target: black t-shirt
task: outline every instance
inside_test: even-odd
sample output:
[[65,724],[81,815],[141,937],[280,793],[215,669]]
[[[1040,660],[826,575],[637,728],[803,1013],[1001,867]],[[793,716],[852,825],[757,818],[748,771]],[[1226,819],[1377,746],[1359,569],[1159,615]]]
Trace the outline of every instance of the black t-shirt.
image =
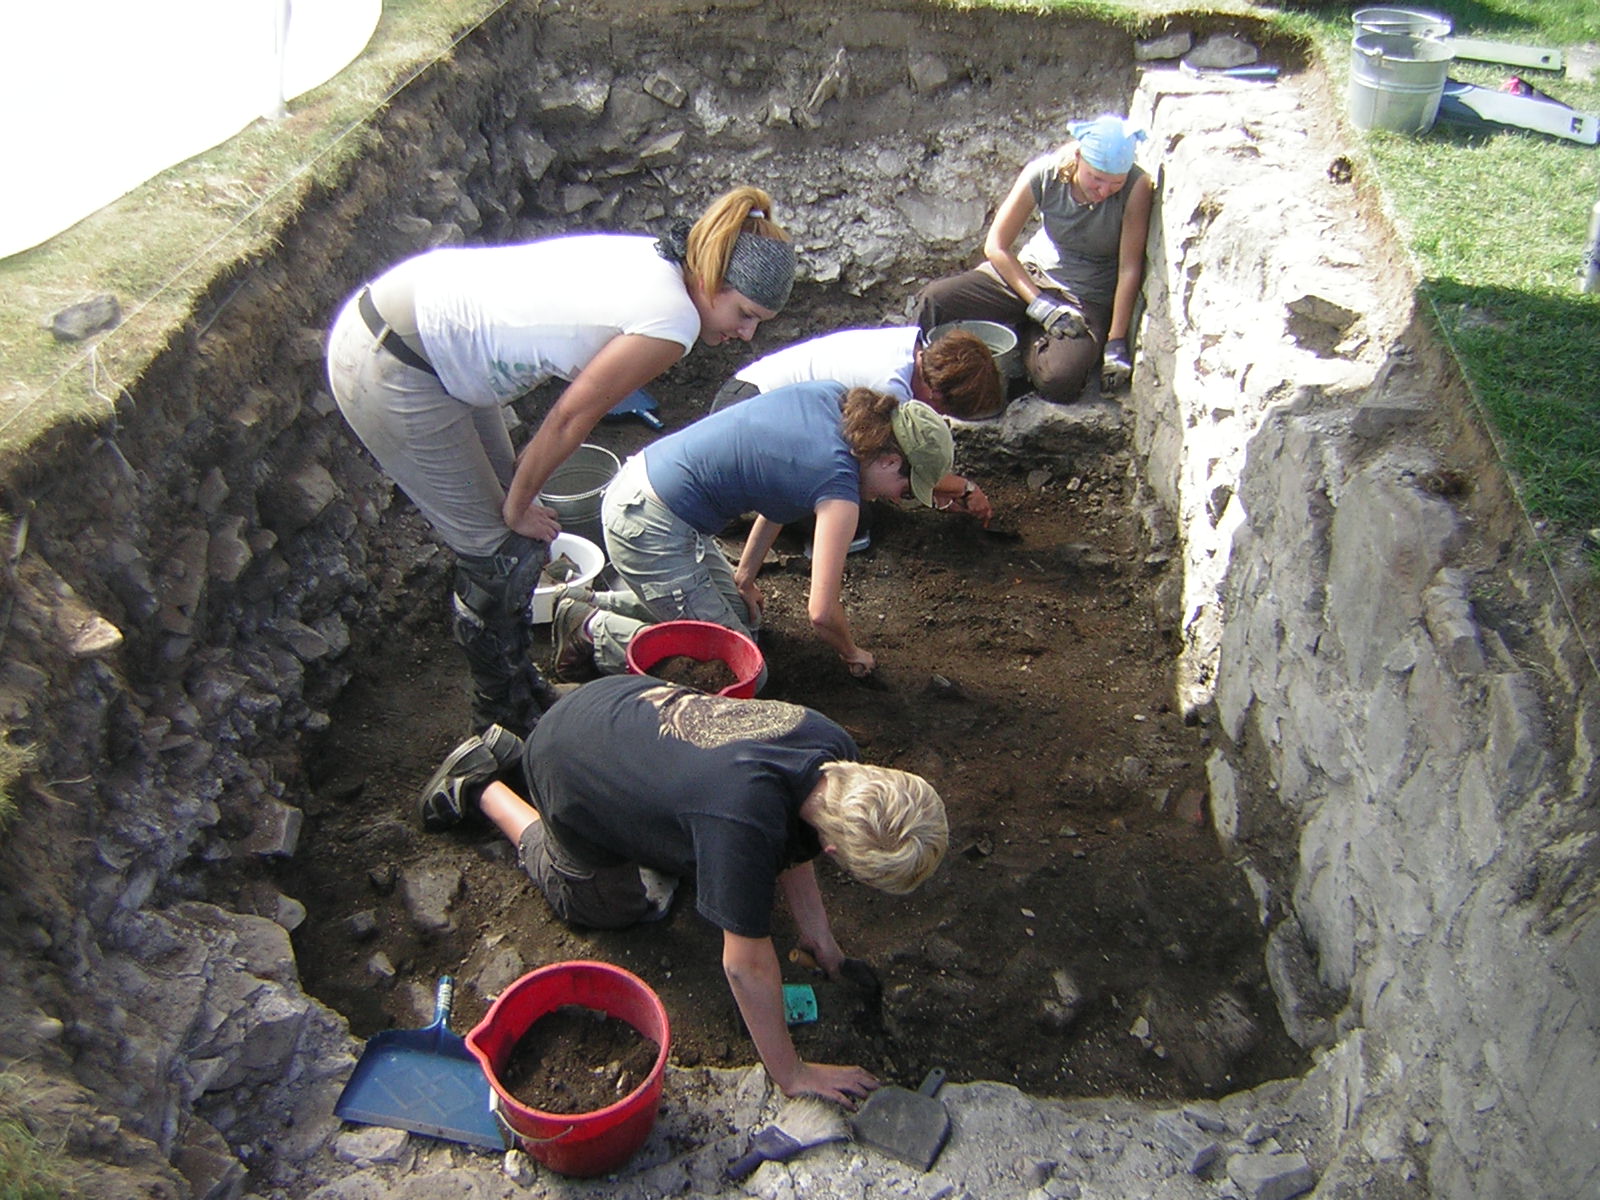
[[526,743],[524,770],[540,811],[566,849],[596,865],[636,863],[677,876],[695,876],[698,911],[721,929],[746,937],[768,937],[778,874],[821,852],[815,831],[797,816],[827,762],[858,759],[859,750],[843,728],[811,709],[779,701],[727,699],[645,676],[605,676],[576,690],[545,714]]

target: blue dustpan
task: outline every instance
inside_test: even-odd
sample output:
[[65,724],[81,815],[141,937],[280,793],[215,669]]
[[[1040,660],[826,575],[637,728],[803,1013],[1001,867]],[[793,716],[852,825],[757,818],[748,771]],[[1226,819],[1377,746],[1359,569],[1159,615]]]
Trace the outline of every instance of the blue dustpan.
[[657,414],[659,403],[646,392],[641,389],[633,392],[617,403],[606,415],[606,419],[619,419],[631,416],[637,416],[653,429],[659,430],[664,428],[664,424]]
[[462,1037],[447,1028],[455,985],[448,975],[439,980],[434,1018],[427,1027],[415,1030],[387,1030],[371,1036],[336,1105],[334,1115],[351,1122],[395,1128],[496,1151],[504,1151],[508,1147],[490,1107],[490,1087],[481,1065],[466,1047]]

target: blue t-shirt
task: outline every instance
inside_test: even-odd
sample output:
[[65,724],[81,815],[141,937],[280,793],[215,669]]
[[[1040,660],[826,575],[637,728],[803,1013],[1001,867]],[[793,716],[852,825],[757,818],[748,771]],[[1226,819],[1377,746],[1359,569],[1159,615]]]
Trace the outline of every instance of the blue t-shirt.
[[594,866],[637,863],[678,877],[695,877],[698,912],[720,928],[745,937],[769,936],[778,875],[821,852],[816,832],[797,815],[828,761],[857,761],[859,749],[842,727],[811,709],[781,701],[729,699],[645,676],[619,675],[594,680],[565,697],[542,717],[524,747],[523,769],[548,827],[567,850]]
[[742,513],[755,512],[778,524],[787,524],[813,512],[822,501],[837,498],[860,504],[860,466],[844,436],[841,402],[847,390],[840,382],[804,382],[778,388],[707,416],[643,449],[648,480],[657,497],[672,513],[703,534],[716,534]]

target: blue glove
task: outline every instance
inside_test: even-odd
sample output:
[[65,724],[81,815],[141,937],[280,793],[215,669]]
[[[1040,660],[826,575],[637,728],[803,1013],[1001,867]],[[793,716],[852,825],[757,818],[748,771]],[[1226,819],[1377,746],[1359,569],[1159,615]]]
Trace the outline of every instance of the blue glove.
[[1088,331],[1082,315],[1074,306],[1060,302],[1041,292],[1027,307],[1026,315],[1040,325],[1052,336],[1074,338],[1082,336]]

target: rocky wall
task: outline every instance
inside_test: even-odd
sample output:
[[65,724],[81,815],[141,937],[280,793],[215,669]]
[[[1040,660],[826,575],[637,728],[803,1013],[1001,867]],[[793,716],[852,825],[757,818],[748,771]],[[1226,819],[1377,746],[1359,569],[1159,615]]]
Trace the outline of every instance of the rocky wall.
[[1240,84],[1212,90],[1147,78],[1139,94],[1163,155],[1163,181],[1132,417],[1146,482],[1177,516],[1186,560],[1184,704],[1221,734],[1210,768],[1213,823],[1252,879],[1270,936],[1269,963],[1287,1028],[1318,1055],[1337,1147],[1317,1194],[1339,1195],[1340,1164],[1364,1160],[1396,1186],[1422,1184],[1433,1197],[1560,1197],[1592,1194],[1600,1177],[1593,1149],[1600,1098],[1600,951],[1593,802],[1600,785],[1595,755],[1600,678],[1550,574],[1527,548],[1498,466],[1482,447],[1460,378],[1410,323],[1405,265],[1386,258],[1313,98]]

